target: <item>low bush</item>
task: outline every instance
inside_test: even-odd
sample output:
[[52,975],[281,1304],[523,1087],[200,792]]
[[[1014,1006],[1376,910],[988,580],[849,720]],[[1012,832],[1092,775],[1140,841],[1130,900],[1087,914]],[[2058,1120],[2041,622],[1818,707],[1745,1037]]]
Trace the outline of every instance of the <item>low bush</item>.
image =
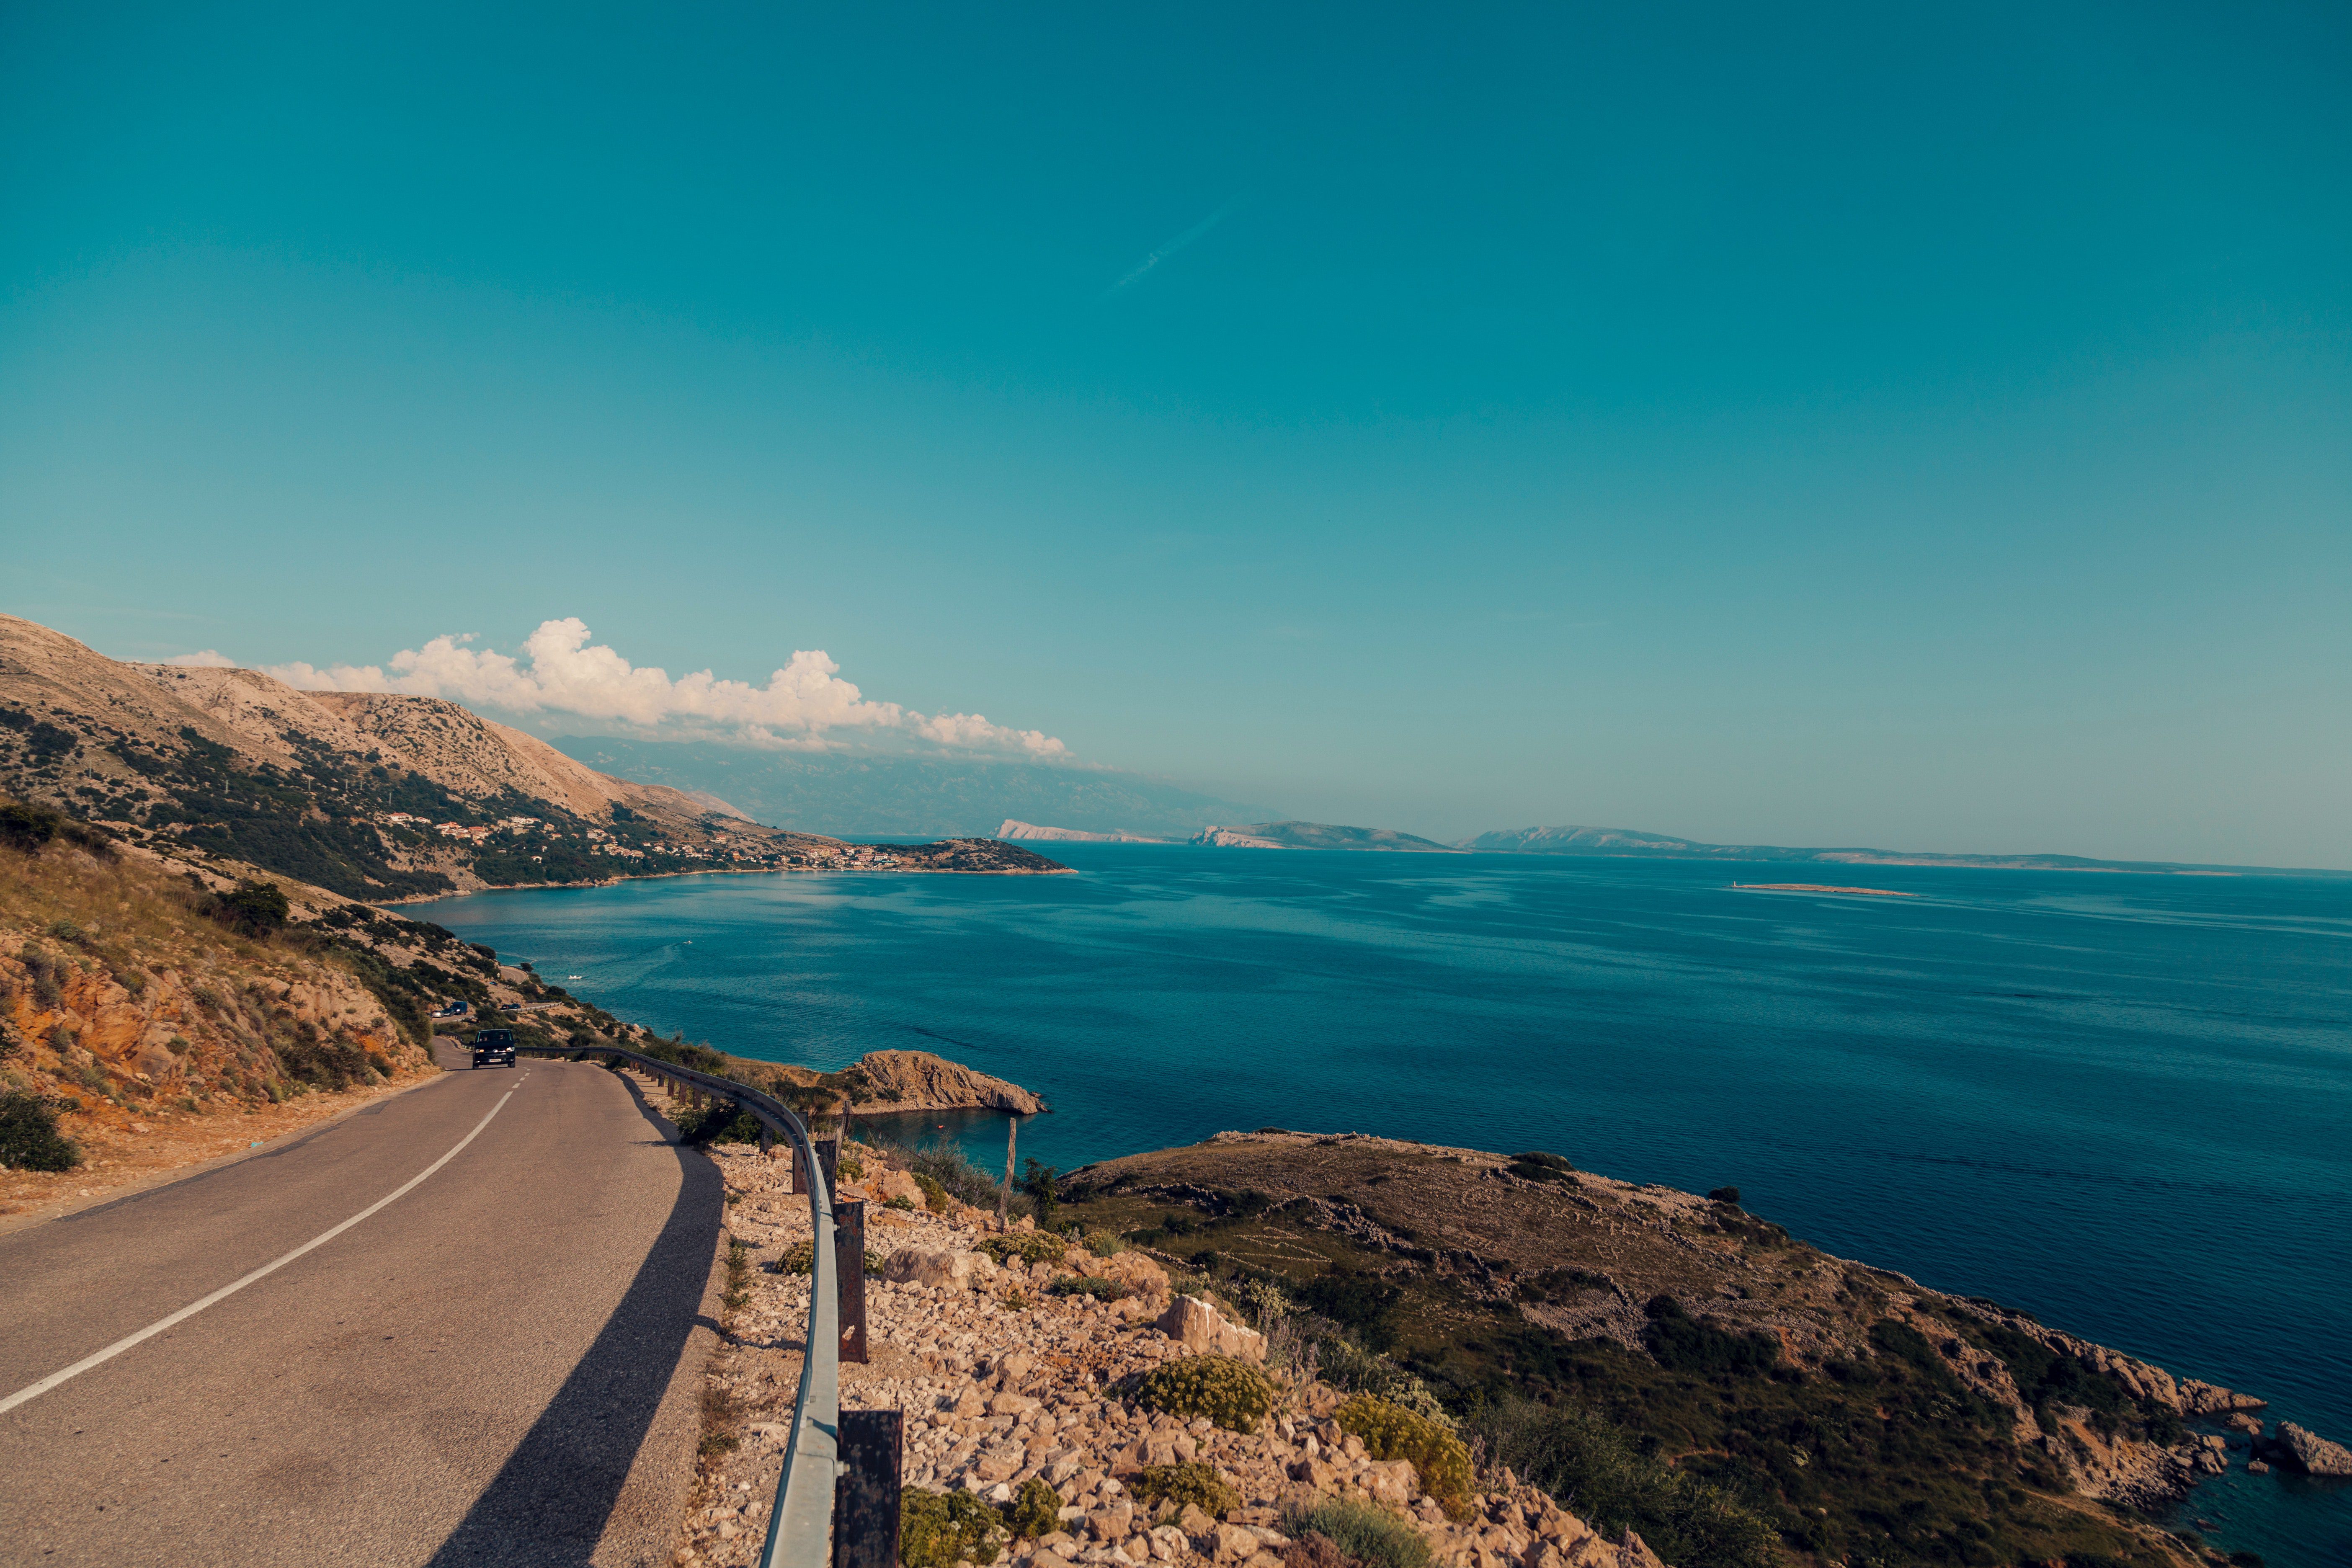
[[14,1090],[0,1091],[0,1166],[20,1170],[60,1172],[76,1168],[83,1160],[79,1145],[58,1131],[55,1110],[37,1097]]
[[1255,1431],[1273,1408],[1278,1394],[1271,1379],[1251,1363],[1223,1355],[1202,1354],[1184,1357],[1155,1367],[1141,1379],[1138,1396],[1146,1406],[1186,1418],[1206,1416],[1224,1429],[1239,1432]]
[[1060,1528],[1058,1513],[1062,1500],[1055,1489],[1041,1477],[1033,1476],[1022,1485],[1009,1503],[1004,1506],[1005,1524],[1014,1539],[1034,1540]]
[[1522,1179],[1542,1182],[1573,1181],[1576,1167],[1560,1155],[1539,1152],[1529,1152],[1512,1155],[1508,1173]]
[[1131,1487],[1149,1505],[1172,1504],[1179,1512],[1189,1504],[1215,1518],[1241,1506],[1240,1495],[1222,1477],[1213,1466],[1198,1460],[1145,1468]]
[[1308,1531],[1297,1538],[1280,1553],[1286,1568],[1349,1568],[1349,1561],[1340,1553],[1335,1542],[1318,1531]]
[[1645,1303],[1644,1313],[1651,1321],[1643,1341],[1662,1368],[1707,1376],[1765,1374],[1780,1363],[1780,1342],[1766,1333],[1730,1333],[1702,1320],[1689,1317],[1673,1297],[1661,1294]]
[[886,1200],[882,1206],[887,1209],[903,1212],[913,1212],[914,1203],[902,1194],[893,1196]]
[[1293,1292],[1299,1302],[1309,1310],[1354,1332],[1371,1351],[1385,1351],[1394,1342],[1393,1320],[1402,1294],[1400,1286],[1378,1276],[1352,1270],[1335,1268],[1305,1282]]
[[249,937],[266,937],[284,928],[290,914],[290,903],[282,889],[275,883],[246,880],[227,893],[214,896],[206,912],[225,925]]
[[1332,1499],[1285,1517],[1283,1532],[1299,1541],[1318,1535],[1328,1542],[1340,1558],[1361,1568],[1428,1568],[1432,1559],[1429,1544],[1418,1529],[1373,1504],[1360,1500]]
[[1118,1256],[1129,1249],[1129,1245],[1123,1237],[1112,1232],[1098,1229],[1087,1233],[1084,1239],[1085,1248],[1097,1257],[1107,1258]]
[[1017,1258],[1024,1265],[1033,1265],[1040,1261],[1058,1262],[1067,1251],[1067,1239],[1049,1232],[1034,1232],[1024,1234],[986,1237],[979,1247],[1002,1267]]
[[1636,1529],[1660,1557],[1680,1568],[1775,1568],[1780,1561],[1777,1533],[1767,1521],[1729,1494],[1644,1454],[1622,1432],[1582,1405],[1567,1402],[1549,1406],[1507,1395],[1484,1407],[1468,1420],[1468,1428],[1483,1446],[1488,1461],[1511,1469],[1562,1500],[1573,1500],[1574,1510],[1607,1536]]
[[[1000,1200],[999,1180],[972,1163],[959,1145],[932,1143],[919,1148],[907,1145],[886,1146],[886,1151],[921,1182],[927,1177],[940,1187],[942,1199],[952,1198],[971,1206],[992,1210]],[[1014,1218],[1033,1215],[1035,1202],[1024,1193],[1017,1191],[1011,1195],[1009,1212]],[[946,1212],[944,1200],[934,1212]]]
[[944,1214],[950,1211],[950,1202],[947,1190],[935,1177],[921,1172],[914,1172],[914,1178],[923,1194],[926,1209],[932,1214]]
[[[814,1251],[814,1242],[804,1239],[793,1244],[782,1256],[763,1267],[767,1272],[782,1275],[808,1275],[812,1274]],[[864,1268],[869,1276],[878,1276],[883,1267],[883,1258],[869,1249],[864,1253]]]
[[1454,1418],[1423,1380],[1387,1357],[1368,1352],[1342,1334],[1324,1333],[1312,1338],[1319,1376],[1332,1386],[1348,1393],[1367,1394],[1400,1406],[1450,1432],[1457,1426]]
[[1000,1512],[968,1491],[938,1492],[911,1489],[902,1493],[899,1557],[906,1568],[950,1568],[961,1560],[983,1564],[994,1563],[1003,1551],[1007,1531]]
[[1129,1288],[1119,1282],[1097,1276],[1063,1276],[1054,1279],[1047,1287],[1048,1294],[1058,1297],[1087,1295],[1107,1302],[1123,1300],[1132,1293]]
[[1466,1518],[1470,1510],[1471,1468],[1467,1448],[1452,1431],[1398,1404],[1360,1393],[1345,1401],[1332,1417],[1342,1429],[1360,1438],[1370,1457],[1381,1460],[1405,1459],[1412,1462],[1423,1490],[1454,1520]]

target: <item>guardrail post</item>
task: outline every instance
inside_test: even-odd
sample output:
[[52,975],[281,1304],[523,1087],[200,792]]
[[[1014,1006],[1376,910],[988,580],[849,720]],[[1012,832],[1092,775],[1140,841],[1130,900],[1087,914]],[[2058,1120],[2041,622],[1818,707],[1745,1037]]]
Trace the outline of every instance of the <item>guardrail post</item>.
[[839,1145],[837,1140],[813,1140],[828,1193],[837,1185]]
[[841,1410],[838,1418],[840,1473],[835,1490],[832,1568],[898,1568],[903,1412],[893,1410]]
[[793,1149],[792,1190],[795,1194],[807,1194],[811,1189],[804,1153],[796,1142]]
[[865,1286],[864,1257],[866,1251],[864,1202],[836,1200],[834,1208],[835,1247],[839,1268],[839,1295],[840,1361],[863,1363],[868,1361]]

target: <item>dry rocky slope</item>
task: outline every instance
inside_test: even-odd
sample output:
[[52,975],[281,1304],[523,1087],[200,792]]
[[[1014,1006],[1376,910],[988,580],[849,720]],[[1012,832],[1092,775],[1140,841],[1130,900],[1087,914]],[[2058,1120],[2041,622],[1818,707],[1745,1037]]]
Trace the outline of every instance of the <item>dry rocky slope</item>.
[[373,901],[501,886],[575,882],[698,870],[859,868],[1022,874],[1066,869],[1024,849],[982,838],[877,847],[760,826],[709,798],[617,779],[581,765],[532,737],[435,698],[299,691],[260,672],[117,662],[37,623],[0,616],[0,789],[105,824],[134,840],[163,839]]
[[[992,1237],[993,1215],[932,1195],[881,1151],[851,1145],[840,1196],[866,1202],[867,1247],[880,1266],[866,1286],[869,1360],[841,1366],[843,1406],[906,1412],[905,1483],[913,1489],[967,1490],[1002,1508],[1032,1482],[1052,1489],[1050,1518],[1000,1546],[1004,1560],[1038,1568],[1197,1563],[1285,1568],[1286,1513],[1339,1495],[1374,1503],[1424,1537],[1447,1568],[1661,1568],[1638,1534],[1606,1537],[1538,1489],[1500,1474],[1442,1508],[1409,1460],[1377,1460],[1335,1420],[1345,1395],[1313,1377],[1289,1379],[1270,1415],[1242,1431],[1152,1411],[1136,1398],[1139,1375],[1190,1355],[1223,1354],[1263,1365],[1266,1339],[1237,1323],[1231,1305],[1183,1292],[1169,1269],[1137,1249],[1105,1257],[1020,1223],[1011,1237]],[[806,1197],[790,1193],[790,1163],[744,1145],[714,1147],[729,1189],[729,1231],[744,1264],[707,1380],[705,1458],[700,1490],[674,1561],[683,1565],[755,1563],[765,1532],[797,1385],[807,1315],[807,1276],[776,1268],[810,1238]],[[1150,1499],[1148,1472],[1185,1463],[1208,1467],[1233,1489],[1222,1511]],[[1100,1294],[1055,1292],[1083,1279]],[[999,1262],[987,1247],[1018,1247]]]
[[1715,1199],[1580,1173],[1556,1155],[1507,1156],[1357,1135],[1315,1136],[1268,1130],[1108,1162],[1066,1178],[1064,1215],[1182,1257],[1256,1299],[1321,1304],[1454,1408],[1465,1412],[1526,1396],[1601,1412],[1640,1448],[1751,1505],[1799,1561],[1852,1562],[2196,1561],[2194,1549],[2146,1525],[2231,1458],[2294,1462],[2299,1428],[2265,1443],[2253,1397],[2173,1374],[1989,1301],[1935,1291],[1900,1275],[1825,1254],[1740,1208],[1731,1191]]
[[[26,1215],[247,1148],[433,1073],[421,1018],[358,954],[319,942],[244,934],[204,912],[205,894],[152,858],[56,841],[32,853],[0,847],[0,1092],[42,1101],[79,1152],[80,1163],[63,1170],[0,1169],[0,1214]],[[478,957],[450,938],[444,945]]]

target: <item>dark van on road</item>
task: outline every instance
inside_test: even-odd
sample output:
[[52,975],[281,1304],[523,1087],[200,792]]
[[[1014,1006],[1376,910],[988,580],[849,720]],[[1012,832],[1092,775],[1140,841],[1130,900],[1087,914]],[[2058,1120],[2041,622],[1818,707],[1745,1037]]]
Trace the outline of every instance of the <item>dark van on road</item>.
[[478,1068],[487,1066],[515,1066],[517,1058],[513,1032],[506,1029],[484,1029],[479,1031],[473,1044],[473,1068]]

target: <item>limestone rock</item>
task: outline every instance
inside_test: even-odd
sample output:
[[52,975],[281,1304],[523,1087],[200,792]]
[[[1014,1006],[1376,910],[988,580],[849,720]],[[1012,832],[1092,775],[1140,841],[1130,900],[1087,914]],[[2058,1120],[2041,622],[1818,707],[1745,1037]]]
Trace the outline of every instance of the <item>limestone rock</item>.
[[1192,1353],[1216,1353],[1263,1363],[1265,1353],[1265,1335],[1226,1321],[1213,1304],[1196,1296],[1179,1296],[1155,1323],[1160,1331]]
[[1087,1271],[1128,1286],[1139,1297],[1166,1300],[1171,1289],[1166,1271],[1141,1252],[1130,1250],[1106,1259],[1093,1259],[1089,1254],[1081,1266]]
[[2271,1447],[2272,1457],[2286,1458],[2308,1475],[2326,1477],[2352,1477],[2352,1449],[2321,1437],[2307,1429],[2290,1422],[2281,1422]]
[[1385,1462],[1373,1462],[1367,1467],[1362,1479],[1362,1484],[1367,1493],[1377,1502],[1401,1505],[1408,1502],[1419,1492],[1419,1478],[1414,1467],[1409,1460],[1398,1459]]
[[894,1283],[909,1283],[954,1289],[976,1289],[996,1271],[992,1262],[981,1255],[952,1249],[902,1248],[884,1260],[884,1278]]

